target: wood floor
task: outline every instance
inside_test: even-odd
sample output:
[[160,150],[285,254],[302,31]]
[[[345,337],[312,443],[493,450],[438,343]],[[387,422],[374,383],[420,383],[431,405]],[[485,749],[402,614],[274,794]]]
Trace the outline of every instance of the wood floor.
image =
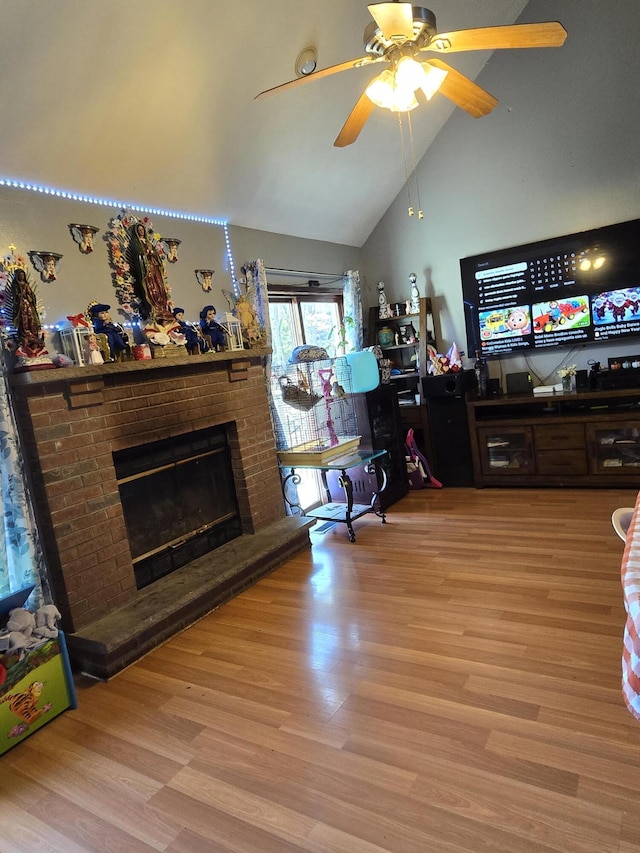
[[443,489],[415,492],[390,509],[386,526],[372,515],[355,522],[357,543],[349,543],[344,526],[314,537],[313,547],[107,683],[78,684],[79,709],[65,713],[0,759],[0,852],[5,853],[74,853],[78,851],[286,853],[311,850],[315,853],[452,853],[488,851],[495,853],[629,853],[640,850],[640,725],[623,706],[620,688],[621,639],[624,617],[620,583],[622,547],[609,522],[613,508],[635,503],[636,491]]

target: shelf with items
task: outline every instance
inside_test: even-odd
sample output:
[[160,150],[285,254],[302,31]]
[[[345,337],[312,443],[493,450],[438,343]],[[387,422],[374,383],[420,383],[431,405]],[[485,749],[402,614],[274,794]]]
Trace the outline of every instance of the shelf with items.
[[397,313],[390,317],[380,318],[378,306],[370,307],[369,322],[369,345],[380,345],[385,357],[397,364],[397,369],[404,372],[412,366],[420,377],[426,375],[428,343],[435,346],[435,338],[431,299],[423,296],[419,301],[419,313]]
[[534,465],[532,431],[529,426],[523,427],[508,427],[500,429],[487,427],[478,429],[478,440],[480,452],[482,470],[488,474],[498,472],[509,475],[532,469]]
[[395,306],[391,317],[380,318],[378,305],[370,308],[368,333],[369,345],[379,345],[392,370],[391,381],[397,393],[401,412],[401,423],[403,431],[413,428],[421,449],[425,451],[425,440],[428,430],[426,409],[423,404],[421,378],[426,375],[429,345],[436,347],[431,298],[420,297],[418,313],[399,313],[402,309],[402,302]]
[[594,472],[614,475],[618,474],[623,476],[630,473],[636,476],[640,465],[640,430],[638,421],[628,421],[615,424],[595,424],[587,426],[587,439],[594,451],[592,459]]
[[616,391],[595,391],[561,394],[515,396],[492,400],[483,400],[469,395],[467,401],[474,468],[475,485],[577,486],[620,487],[626,485],[636,487],[640,464],[640,388]]

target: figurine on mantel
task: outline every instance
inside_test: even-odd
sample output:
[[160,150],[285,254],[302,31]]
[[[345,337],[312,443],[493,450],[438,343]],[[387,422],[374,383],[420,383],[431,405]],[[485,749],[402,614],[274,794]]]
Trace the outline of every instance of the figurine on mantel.
[[119,361],[128,350],[128,341],[125,340],[122,327],[113,323],[109,314],[110,305],[98,303],[94,303],[89,306],[88,312],[89,312],[94,331],[96,335],[104,335],[107,339],[111,361]]
[[16,265],[7,288],[8,302],[5,311],[11,319],[16,332],[10,343],[17,360],[15,371],[24,371],[55,367],[45,346],[44,331],[41,323],[37,296],[24,267]]
[[36,295],[29,281],[25,269],[18,267],[14,272],[11,284],[11,295],[13,314],[13,324],[17,331],[18,347],[19,354],[30,356],[36,356],[47,353],[44,346],[44,335],[40,321]]
[[185,335],[186,343],[186,347],[189,354],[196,354],[208,352],[209,347],[199,328],[194,324],[187,322],[184,318],[184,308],[176,307],[172,312],[179,327],[180,332]]
[[162,261],[152,234],[143,221],[136,221],[130,230],[129,254],[128,258],[131,271],[136,284],[136,294],[140,302],[140,313],[143,319],[166,323],[173,320],[168,304],[170,298]]
[[203,336],[207,341],[214,352],[224,350],[226,342],[223,329],[216,321],[216,308],[212,305],[208,305],[203,307],[200,313],[200,324]]
[[104,358],[101,351],[96,334],[92,331],[84,337],[85,355],[86,364],[99,365],[104,363]]
[[158,319],[154,321],[150,320],[142,327],[142,332],[144,336],[151,345],[156,348],[155,352],[160,353],[164,356],[171,355],[182,355],[181,348],[186,348],[187,340],[177,321],[173,317],[170,319]]

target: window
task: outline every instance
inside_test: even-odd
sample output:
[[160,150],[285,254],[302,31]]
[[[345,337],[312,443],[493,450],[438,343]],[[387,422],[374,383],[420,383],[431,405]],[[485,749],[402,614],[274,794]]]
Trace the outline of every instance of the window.
[[[325,348],[331,358],[336,355],[339,338],[339,330],[343,316],[342,293],[325,293],[302,294],[294,292],[284,293],[278,289],[278,293],[269,291],[269,314],[272,336],[272,365],[276,367],[287,363],[294,348],[303,344],[314,345]],[[305,511],[319,505],[322,501],[323,488],[317,471],[300,469],[297,473],[302,477],[297,489],[300,504]]]
[[341,295],[321,294],[310,296],[269,294],[269,311],[272,334],[273,360],[274,364],[283,364],[287,362],[293,349],[302,344],[311,344],[325,348],[330,356],[335,356],[339,338],[338,332],[343,316]]

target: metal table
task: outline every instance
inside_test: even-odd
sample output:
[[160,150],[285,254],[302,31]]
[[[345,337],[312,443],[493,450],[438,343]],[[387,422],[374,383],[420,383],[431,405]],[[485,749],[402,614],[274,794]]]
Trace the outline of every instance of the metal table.
[[[282,484],[284,500],[290,508],[299,510],[300,514],[320,520],[346,524],[350,541],[355,543],[355,535],[352,524],[354,520],[368,513],[373,513],[382,519],[382,524],[386,523],[386,516],[380,507],[379,496],[387,486],[386,472],[379,462],[387,454],[387,450],[373,451],[361,450],[348,456],[321,463],[280,466],[290,472],[284,476]],[[327,499],[327,502],[316,509],[305,511],[294,497],[289,494],[288,486],[300,484],[300,478],[296,473],[296,468],[319,470]],[[358,504],[353,502],[353,484],[348,472],[350,468],[363,466],[368,474],[376,474],[381,485],[373,494],[369,504]],[[339,502],[333,501],[326,477],[328,471],[340,471],[339,483],[344,492],[345,500]]]

